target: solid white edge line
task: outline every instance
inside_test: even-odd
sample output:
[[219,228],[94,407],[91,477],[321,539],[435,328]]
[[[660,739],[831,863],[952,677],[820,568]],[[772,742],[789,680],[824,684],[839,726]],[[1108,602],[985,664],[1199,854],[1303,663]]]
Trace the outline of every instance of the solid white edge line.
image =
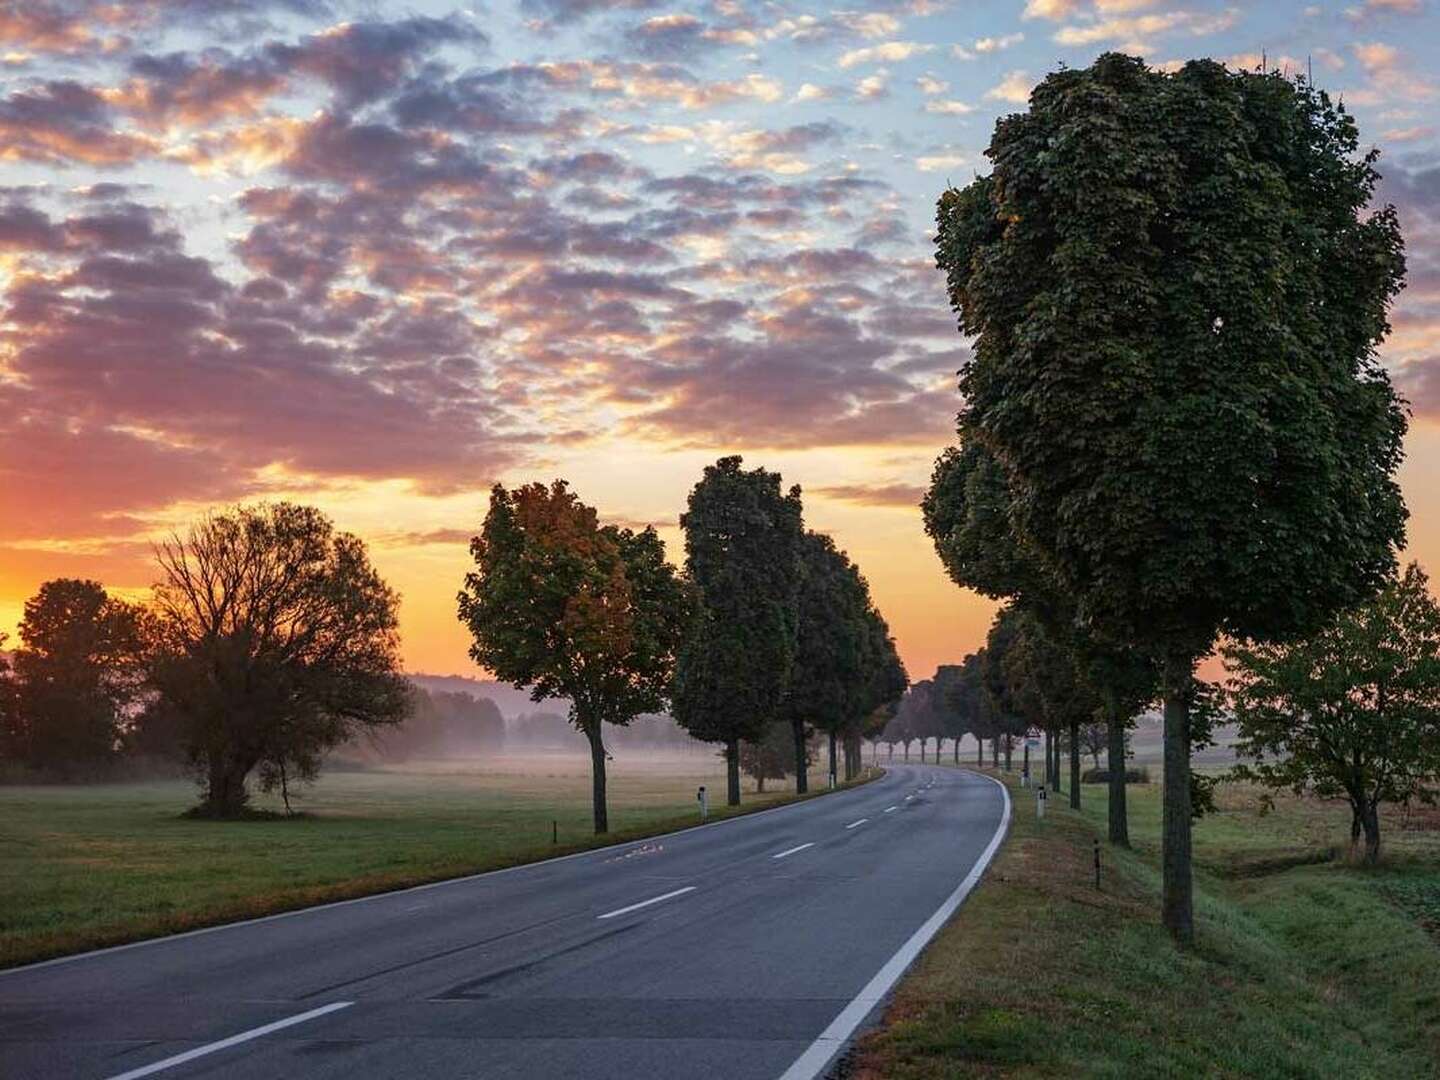
[[697,886],[687,886],[604,914],[598,915],[597,919],[607,919],[631,912],[695,890]]
[[852,829],[861,825],[868,821],[868,818],[862,818],[845,826],[846,831]]
[[808,842],[775,854],[770,857],[773,859],[780,859],[814,846],[815,842]]
[[354,1003],[346,1001],[333,1003],[284,1019],[249,1030],[219,1041],[213,1042],[145,1066],[108,1078],[108,1080],[136,1080],[210,1054],[348,1007]]
[[986,776],[1001,788],[1004,798],[1002,819],[988,845],[967,875],[923,925],[913,934],[827,1027],[781,1076],[778,1080],[817,1080],[874,1008],[882,1002],[920,953],[970,893],[995,855],[1007,832],[1011,816],[1011,802],[1008,790],[1001,781]]
[[[561,862],[605,854],[630,845],[669,839],[697,831],[755,819],[774,813],[818,804],[823,796],[844,793],[837,791],[822,791],[809,798],[665,833],[622,841],[551,858],[349,898],[287,910],[249,919],[226,922],[172,934],[168,934],[52,958],[14,967],[0,968],[0,977],[202,935],[299,916],[328,909],[364,903],[405,894],[467,883],[482,878],[526,871]],[[890,772],[882,772],[882,776],[847,791],[862,791],[872,782],[881,784]]]

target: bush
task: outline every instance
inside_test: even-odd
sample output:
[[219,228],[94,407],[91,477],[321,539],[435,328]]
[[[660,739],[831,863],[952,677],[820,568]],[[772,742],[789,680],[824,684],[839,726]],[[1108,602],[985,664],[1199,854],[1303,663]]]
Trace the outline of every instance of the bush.
[[[1082,783],[1091,784],[1103,784],[1109,782],[1110,774],[1108,768],[1092,768],[1084,772],[1081,777]],[[1126,769],[1125,778],[1127,784],[1146,784],[1150,782],[1148,768],[1144,767]]]

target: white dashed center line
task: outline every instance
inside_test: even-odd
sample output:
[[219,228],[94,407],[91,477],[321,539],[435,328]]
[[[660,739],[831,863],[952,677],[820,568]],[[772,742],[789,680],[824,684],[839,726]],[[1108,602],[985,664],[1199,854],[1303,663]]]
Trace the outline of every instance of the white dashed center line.
[[695,890],[697,886],[688,886],[600,915],[596,918],[602,920],[611,918],[652,905]]
[[844,827],[848,830],[855,828],[865,823],[869,818],[862,818]]
[[814,842],[808,842],[770,856],[774,859],[780,859],[814,846]]

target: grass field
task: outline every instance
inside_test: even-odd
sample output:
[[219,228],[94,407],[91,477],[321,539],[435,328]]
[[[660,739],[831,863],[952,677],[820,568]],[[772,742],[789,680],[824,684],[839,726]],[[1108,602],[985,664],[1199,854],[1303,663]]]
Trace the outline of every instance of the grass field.
[[[1345,807],[1280,797],[1269,811],[1254,788],[1221,787],[1221,813],[1196,825],[1198,948],[1177,953],[1158,923],[1159,787],[1131,787],[1133,853],[1116,852],[1104,843],[1105,790],[1086,785],[1084,812],[1076,814],[1052,798],[1046,821],[1036,822],[1032,794],[1013,789],[1016,812],[1011,836],[981,885],[901,984],[884,1024],[851,1056],[849,1076],[866,1080],[967,1077],[1440,1077],[1440,815],[1388,816],[1387,865],[1370,872],[1330,856],[1349,841]],[[1094,888],[1092,854],[1095,837],[1102,837],[1102,886]]]
[[[195,802],[195,786],[181,780],[117,785],[0,787],[0,967],[68,952],[519,863],[592,846],[589,758],[555,753],[359,772],[327,772],[296,806],[302,817],[222,823],[184,819],[180,813]],[[725,815],[723,761],[703,753],[655,758],[616,757],[609,770],[610,841],[637,837],[697,823],[696,787],[709,787],[712,818]],[[769,782],[766,795],[756,795],[747,779],[742,810],[793,798],[792,785]],[[256,798],[260,808],[280,809],[278,798]]]

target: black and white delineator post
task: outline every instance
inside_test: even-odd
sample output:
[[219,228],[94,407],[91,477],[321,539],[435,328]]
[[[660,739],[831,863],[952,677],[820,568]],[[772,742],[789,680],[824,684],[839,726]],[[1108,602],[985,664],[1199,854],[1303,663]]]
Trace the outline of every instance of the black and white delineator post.
[[1040,785],[1036,789],[1037,818],[1043,819],[1045,815],[1046,804],[1047,800],[1047,790],[1044,785]]
[[700,810],[700,815],[702,822],[708,820],[708,798],[705,785],[700,785],[696,795]]

